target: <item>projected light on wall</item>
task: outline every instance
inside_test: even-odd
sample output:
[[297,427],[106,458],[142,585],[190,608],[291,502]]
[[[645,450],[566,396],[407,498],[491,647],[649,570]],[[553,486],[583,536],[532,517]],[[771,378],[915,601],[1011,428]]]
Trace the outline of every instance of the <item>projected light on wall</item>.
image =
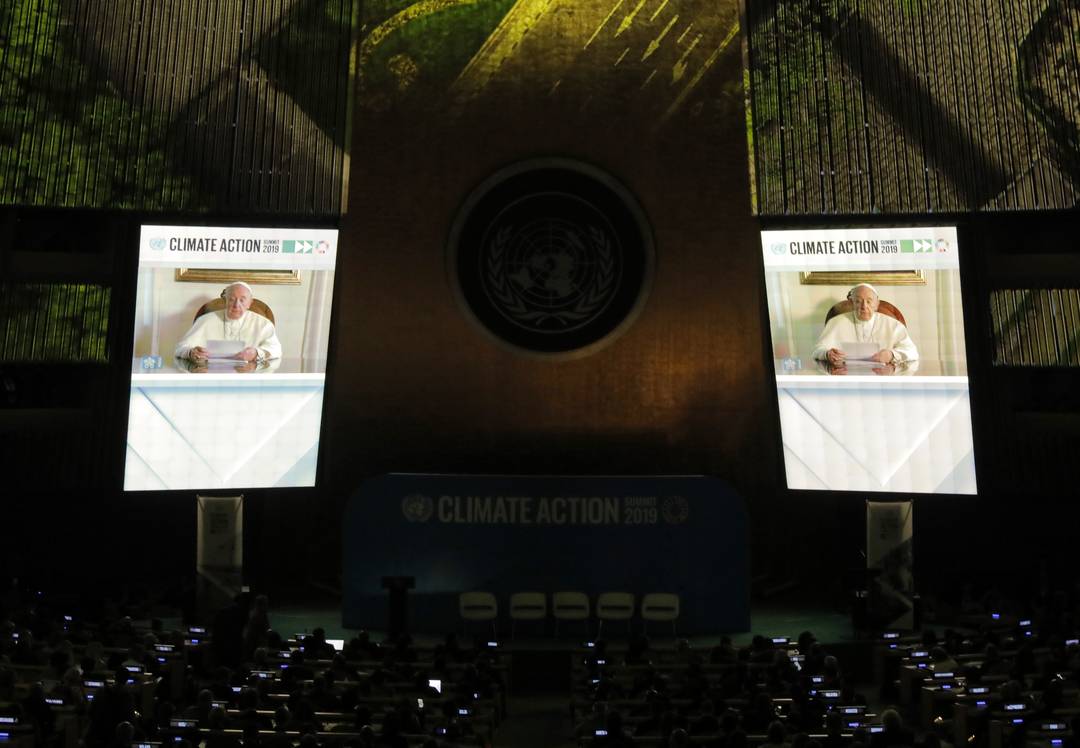
[[789,488],[883,492],[976,493],[976,485],[956,231],[954,227],[890,228],[762,232],[762,246],[786,476]]
[[322,229],[266,229],[147,225],[141,230],[124,490],[152,490],[314,486],[316,474],[338,231]]

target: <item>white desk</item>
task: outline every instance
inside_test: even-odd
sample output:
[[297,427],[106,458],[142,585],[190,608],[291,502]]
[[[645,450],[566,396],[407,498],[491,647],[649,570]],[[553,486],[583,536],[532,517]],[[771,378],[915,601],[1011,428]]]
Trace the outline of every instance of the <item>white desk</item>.
[[144,368],[142,358],[133,359],[124,490],[212,489],[287,486],[314,486],[325,376],[325,361],[305,362],[298,359],[283,359],[249,372],[222,370],[196,372],[183,362],[165,358],[162,369]]
[[947,493],[976,493],[968,381],[963,363],[923,360],[915,367],[886,376],[869,373],[830,375],[821,367],[785,369],[782,361],[776,360],[776,382],[788,487],[796,489],[841,490],[880,492]]

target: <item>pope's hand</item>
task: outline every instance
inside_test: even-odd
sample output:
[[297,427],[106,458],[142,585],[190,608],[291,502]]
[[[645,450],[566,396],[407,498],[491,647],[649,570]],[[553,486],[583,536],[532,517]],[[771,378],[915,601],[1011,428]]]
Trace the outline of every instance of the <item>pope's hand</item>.
[[255,360],[258,356],[258,350],[253,347],[247,347],[234,356],[234,358],[249,362]]
[[827,351],[827,359],[832,366],[837,366],[841,365],[845,362],[846,356],[843,351],[835,348],[832,348]]
[[209,357],[209,353],[208,350],[200,346],[196,346],[191,348],[188,354],[188,358],[195,363],[202,363],[207,361]]
[[874,361],[885,364],[892,363],[893,359],[893,351],[888,349],[883,349],[872,355],[870,358]]

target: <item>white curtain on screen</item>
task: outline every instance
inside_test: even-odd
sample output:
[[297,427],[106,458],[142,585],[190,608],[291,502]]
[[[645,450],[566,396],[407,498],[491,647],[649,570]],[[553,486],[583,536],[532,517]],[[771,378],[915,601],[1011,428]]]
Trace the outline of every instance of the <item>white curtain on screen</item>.
[[160,355],[159,344],[159,331],[158,308],[160,301],[159,284],[160,286],[159,274],[153,269],[143,268],[139,269],[135,315],[135,332],[134,355]]
[[325,359],[327,354],[333,278],[333,271],[313,271],[309,290],[308,309],[303,336],[303,341],[301,353],[305,366],[318,359]]
[[952,270],[941,270],[936,272],[938,323],[939,357],[944,360],[962,361],[966,358],[959,271],[953,268]]

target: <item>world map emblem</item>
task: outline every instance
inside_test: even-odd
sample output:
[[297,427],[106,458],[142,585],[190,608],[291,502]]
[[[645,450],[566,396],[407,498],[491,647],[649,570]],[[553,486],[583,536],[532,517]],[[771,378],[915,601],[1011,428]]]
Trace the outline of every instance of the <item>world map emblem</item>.
[[653,263],[651,234],[640,209],[631,194],[614,180],[592,168],[567,160],[548,160],[514,165],[491,178],[473,193],[454,226],[449,249],[451,273],[464,306],[485,331],[515,348],[542,354],[558,354],[586,350],[619,334],[632,322],[647,293]]
[[434,502],[430,497],[419,494],[411,494],[404,497],[401,504],[403,515],[408,522],[426,522],[432,517],[434,509]]

